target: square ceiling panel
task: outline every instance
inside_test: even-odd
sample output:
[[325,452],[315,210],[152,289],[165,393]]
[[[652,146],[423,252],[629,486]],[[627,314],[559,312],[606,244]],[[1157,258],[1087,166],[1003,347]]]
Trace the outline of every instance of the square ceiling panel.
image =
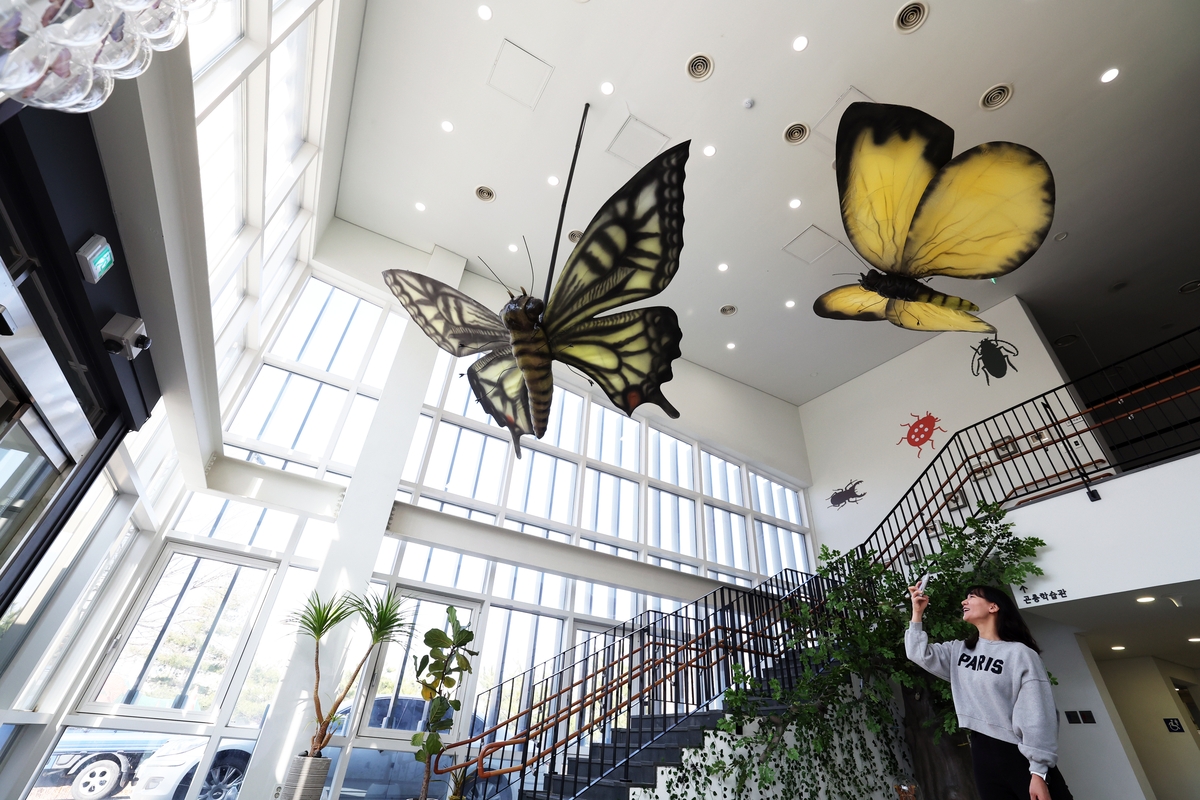
[[826,233],[815,225],[811,225],[804,231],[783,248],[785,252],[811,265],[838,244],[837,240]]
[[488,85],[531,109],[535,108],[553,71],[553,67],[505,38],[498,53],[488,80]]
[[639,169],[661,151],[668,141],[669,137],[638,119],[630,115],[606,150]]
[[856,102],[865,102],[870,103],[874,101],[851,85],[838,99],[815,126],[814,130],[820,150],[829,155],[834,154],[838,126],[843,115],[848,106]]

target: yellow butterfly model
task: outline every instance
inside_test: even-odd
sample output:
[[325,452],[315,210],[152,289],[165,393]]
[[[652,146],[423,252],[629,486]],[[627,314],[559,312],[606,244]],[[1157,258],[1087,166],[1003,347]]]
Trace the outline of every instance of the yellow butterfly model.
[[1053,175],[1043,158],[1028,147],[1003,141],[980,144],[951,159],[954,130],[926,113],[909,107],[856,102],[847,109],[839,124],[836,146],[837,182],[845,231],[856,250],[873,268],[855,284],[841,286],[820,296],[814,303],[814,313],[830,319],[885,320],[911,330],[995,333],[994,327],[972,314],[980,308],[970,301],[933,290],[919,279],[938,275],[974,279],[995,278],[1019,268],[1042,245],[1052,223],[1055,198]]
[[[441,348],[456,356],[486,353],[467,369],[468,384],[486,412],[511,432],[516,455],[520,457],[520,437],[529,433],[540,439],[547,429],[553,389],[552,360],[577,368],[601,386],[615,406],[630,415],[641,403],[657,404],[672,418],[680,415],[663,394],[661,385],[673,379],[671,364],[680,354],[681,331],[674,310],[663,306],[604,313],[663,292],[676,273],[683,244],[683,185],[690,142],[683,142],[649,162],[599,209],[566,263],[546,300],[523,293],[511,299],[498,314],[448,285],[411,271],[386,270],[384,280],[422,330]],[[574,170],[573,160],[567,184],[568,192]]]

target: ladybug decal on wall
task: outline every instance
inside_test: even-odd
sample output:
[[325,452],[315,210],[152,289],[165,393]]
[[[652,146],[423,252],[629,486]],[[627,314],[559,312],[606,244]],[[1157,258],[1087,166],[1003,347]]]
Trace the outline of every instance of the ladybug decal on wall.
[[1011,344],[995,336],[991,339],[984,338],[977,347],[971,348],[974,353],[972,361],[972,375],[977,376],[983,373],[986,381],[990,386],[990,377],[1003,378],[1010,367],[1014,372],[1019,371],[1011,361],[1011,357],[1019,354],[1018,348]]
[[917,448],[919,458],[924,444],[929,443],[931,447],[936,448],[936,444],[932,442],[932,437],[935,431],[948,432],[939,425],[940,420],[927,411],[925,416],[919,417],[915,414],[909,414],[916,420],[912,423],[902,423],[902,427],[908,428],[907,434],[898,441],[897,446],[907,441],[909,445]]
[[832,493],[828,499],[830,507],[838,509],[845,507],[847,503],[859,503],[861,499],[865,497],[865,493],[861,493],[857,492],[857,487],[864,481],[858,480],[851,480],[844,488],[836,490]]

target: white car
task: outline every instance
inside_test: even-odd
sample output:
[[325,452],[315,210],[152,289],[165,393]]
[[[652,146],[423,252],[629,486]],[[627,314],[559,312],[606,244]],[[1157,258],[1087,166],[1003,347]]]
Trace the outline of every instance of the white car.
[[[184,800],[207,742],[205,737],[174,737],[147,758],[143,759],[137,769],[131,798],[135,800]],[[253,746],[252,741],[235,741],[224,744],[217,752],[202,784],[199,795],[200,800],[237,800]]]

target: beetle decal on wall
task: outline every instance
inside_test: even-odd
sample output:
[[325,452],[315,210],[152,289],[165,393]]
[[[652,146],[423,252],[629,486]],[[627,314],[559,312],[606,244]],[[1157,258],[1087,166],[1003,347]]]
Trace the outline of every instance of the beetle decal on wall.
[[940,420],[927,411],[925,416],[919,417],[915,414],[909,414],[916,420],[912,423],[902,423],[902,427],[908,428],[907,434],[898,441],[897,446],[907,441],[909,445],[917,448],[919,458],[924,444],[929,443],[934,449],[937,445],[931,440],[935,431],[948,432],[939,425]]
[[1019,355],[1018,349],[1012,344],[995,336],[990,339],[986,338],[980,341],[979,346],[971,348],[974,354],[972,361],[972,373],[975,377],[982,373],[990,386],[990,377],[1003,378],[1010,367],[1014,372],[1019,371],[1011,361],[1011,357]]
[[836,490],[827,498],[831,508],[841,509],[848,503],[858,504],[861,499],[865,497],[865,493],[859,493],[856,488],[864,481],[858,480],[851,480],[844,488]]

